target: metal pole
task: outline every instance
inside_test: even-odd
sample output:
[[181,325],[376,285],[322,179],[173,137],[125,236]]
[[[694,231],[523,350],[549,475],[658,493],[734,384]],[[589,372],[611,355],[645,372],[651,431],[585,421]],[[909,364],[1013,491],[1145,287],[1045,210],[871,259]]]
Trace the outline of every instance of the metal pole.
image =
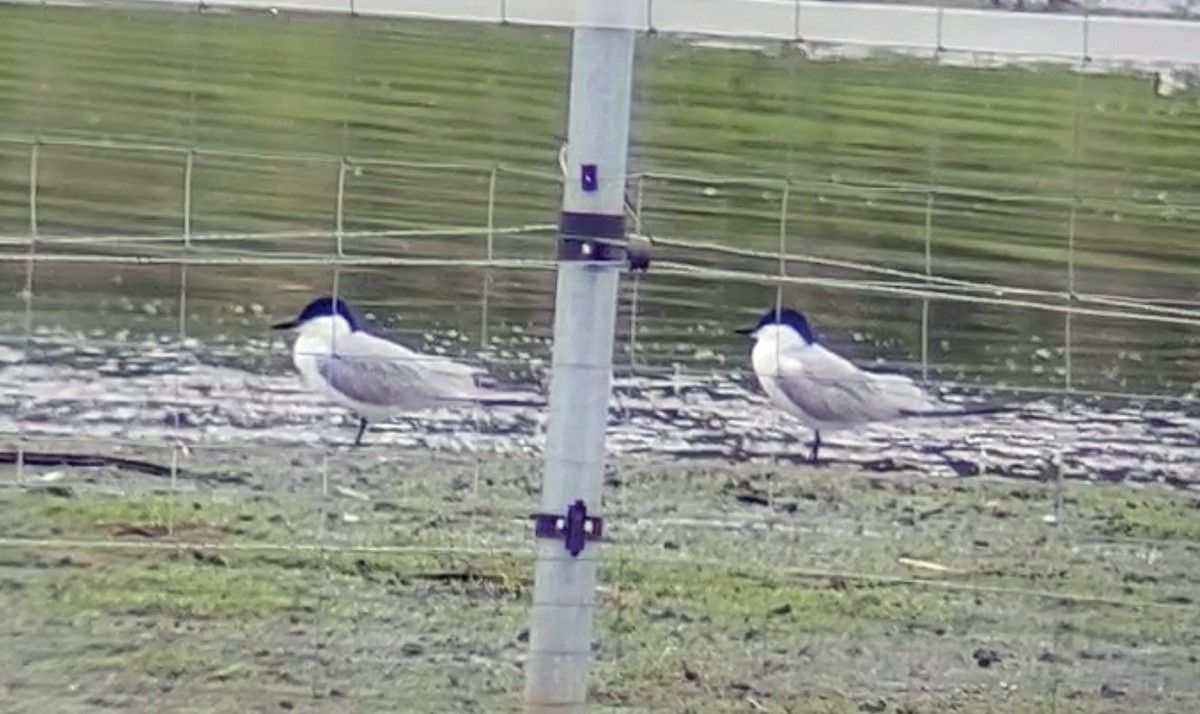
[[626,0],[577,0],[572,52],[565,184],[560,221],[556,305],[546,456],[540,512],[534,516],[537,545],[529,659],[526,671],[525,710],[530,714],[583,714],[591,652],[597,561],[596,539],[603,533],[600,512],[619,278],[626,264],[624,203],[634,49],[639,3]]

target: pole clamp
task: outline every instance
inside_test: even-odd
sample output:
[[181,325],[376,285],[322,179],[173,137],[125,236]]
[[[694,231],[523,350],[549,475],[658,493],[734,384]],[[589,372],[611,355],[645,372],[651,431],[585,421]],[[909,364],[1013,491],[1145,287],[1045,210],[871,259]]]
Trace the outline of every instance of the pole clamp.
[[560,213],[557,257],[559,261],[604,262],[623,262],[626,258],[626,238],[624,214],[614,215],[591,213],[564,212]]
[[567,510],[565,515],[538,513],[531,516],[535,526],[535,534],[536,538],[562,539],[568,552],[573,557],[577,557],[584,549],[586,541],[599,540],[603,535],[603,518],[599,516],[589,516],[584,500],[577,500]]

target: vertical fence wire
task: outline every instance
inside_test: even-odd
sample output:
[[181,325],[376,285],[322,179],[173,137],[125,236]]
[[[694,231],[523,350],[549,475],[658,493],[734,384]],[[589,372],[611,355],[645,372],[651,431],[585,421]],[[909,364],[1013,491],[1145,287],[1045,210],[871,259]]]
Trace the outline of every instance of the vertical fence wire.
[[192,252],[192,235],[193,187],[194,167],[196,154],[194,146],[195,138],[185,155],[183,190],[183,202],[182,235],[184,259],[180,266],[179,322],[178,327],[179,339],[186,339],[186,333],[188,285],[188,258]]
[[[22,356],[23,374],[28,374],[25,369],[31,362],[32,349],[35,272],[39,237],[38,195],[40,156],[40,136],[30,146],[28,181],[29,246],[24,285],[21,295],[23,300],[23,339]],[[25,403],[27,397],[23,393],[19,398],[17,413],[17,424],[19,439],[16,472],[17,483],[23,485],[25,481],[24,466],[24,456],[27,445]],[[22,392],[27,391],[27,385],[22,382]]]
[[[793,179],[810,175],[807,170],[797,170],[798,155],[805,155],[807,151],[797,149],[798,138],[790,132],[787,138],[787,172],[781,185],[780,208],[780,250],[784,255],[805,257],[818,255],[819,249],[814,228],[817,224],[816,207],[806,200],[814,190],[820,196],[820,189],[802,188]],[[760,407],[771,411],[769,427],[778,434],[780,447],[771,450],[767,467],[771,473],[768,517],[774,519],[785,511],[775,511],[774,479],[781,470],[782,450],[795,448],[797,443],[803,453],[807,429],[768,403]],[[792,113],[802,113],[828,99],[818,95],[810,106],[807,98],[800,102],[802,79],[796,75],[805,72],[804,65],[796,61],[800,53],[784,53],[788,66],[787,105]],[[786,547],[784,562],[793,563],[805,548],[802,532],[795,517],[785,518],[780,515],[787,537],[781,537]],[[792,643],[773,642],[773,637],[765,635],[760,667],[769,667],[773,656],[791,647]],[[814,271],[802,261],[795,270],[787,270],[786,261],[780,272],[781,284],[775,295],[777,310],[782,306],[782,282],[797,271],[811,275]],[[812,685],[811,681],[789,678],[785,693],[791,699]],[[778,628],[778,620],[767,611],[763,616],[763,633],[771,633]],[[752,355],[755,342],[751,339],[745,341],[746,355],[740,358],[749,366],[749,373],[754,374]],[[799,36],[802,6],[798,1],[794,6],[793,19],[795,34]],[[797,215],[793,218],[794,187],[799,193]],[[811,641],[814,632],[803,632],[799,639]],[[771,572],[768,547],[766,558],[767,573]],[[761,711],[762,705],[751,699],[750,703]],[[788,428],[800,438],[788,438]],[[789,469],[790,480],[797,478],[794,470]],[[751,436],[751,425],[746,425],[747,439]],[[813,214],[809,215],[804,209],[813,206]],[[816,440],[814,432],[807,435]]]
[[[927,132],[927,144],[926,148],[928,176],[928,186],[924,216],[923,246],[924,250],[923,263],[926,288],[931,287],[933,275],[933,252],[934,226],[937,194],[940,188],[940,165],[943,153],[941,136],[939,132]],[[930,326],[931,299],[926,295],[922,300],[921,325],[921,380],[928,389],[929,371]],[[937,43],[933,53],[933,63],[928,70],[932,78],[933,92],[936,96],[941,83],[940,59],[943,52],[942,39],[942,0],[937,0]]]
[[[924,213],[924,233],[923,237],[924,259],[923,263],[926,289],[932,290],[933,266],[933,231],[935,204],[937,192],[936,167],[936,158],[934,158],[934,171],[933,186],[926,192],[926,203]],[[924,296],[921,303],[920,346],[921,364],[921,380],[928,388],[929,380],[930,322],[931,298]]]
[[[190,75],[188,79],[188,123],[187,150],[183,157],[180,205],[181,209],[181,241],[180,250],[183,256],[178,267],[177,316],[177,338],[173,353],[177,363],[171,382],[173,398],[169,420],[171,431],[171,458],[166,503],[168,535],[174,537],[180,485],[179,481],[182,451],[181,427],[182,387],[187,334],[187,320],[189,309],[189,261],[192,251],[193,205],[195,150],[198,139],[199,120],[198,93],[200,59],[198,23],[199,14],[185,13],[179,21],[191,30],[192,44]],[[177,558],[184,551],[184,543],[178,542],[175,553]],[[178,578],[179,572],[171,569],[172,576]]]
[[[1083,105],[1087,83],[1086,66],[1087,60],[1085,56],[1076,75],[1076,88],[1072,111],[1070,170],[1071,197],[1069,209],[1066,243],[1066,296],[1067,308],[1064,314],[1064,342],[1063,346],[1064,388],[1059,408],[1065,412],[1069,412],[1073,404],[1072,394],[1075,385],[1074,372],[1074,312],[1077,305],[1076,283],[1077,279],[1076,262],[1078,219],[1084,188],[1081,184],[1080,168],[1084,127],[1083,122]],[[1060,442],[1056,446],[1055,467],[1055,510],[1059,511],[1064,498],[1063,491],[1062,456],[1066,446]],[[1061,521],[1056,521],[1059,526],[1063,525]]]
[[[48,95],[53,87],[49,65],[49,53],[37,53],[37,68],[38,84],[35,102],[33,139],[30,145],[28,176],[28,218],[29,242],[24,283],[21,293],[23,304],[22,327],[23,331],[22,354],[22,377],[28,375],[27,368],[31,362],[33,347],[33,325],[35,276],[38,253],[40,224],[38,212],[39,200],[39,182],[41,145],[44,137]],[[26,403],[28,391],[28,384],[23,379],[16,412],[18,438],[15,480],[18,485],[25,485],[25,451],[28,445]],[[37,23],[47,27],[50,9],[43,4],[39,9]]]
[[[628,378],[635,390],[640,389],[641,383],[639,379],[642,374],[642,364],[639,359],[639,333],[642,327],[640,312],[642,308],[641,292],[642,288],[642,276],[640,271],[631,271],[631,278],[629,331],[627,348]],[[643,213],[644,209],[644,179],[640,175],[636,178],[632,211],[634,234],[640,236],[644,235]],[[625,513],[628,506],[627,495],[627,480],[619,477],[616,497],[619,511]],[[648,387],[644,393],[650,405],[650,411],[654,413],[655,394]],[[628,421],[628,407],[626,403],[624,410]]]
[[179,336],[181,340],[186,339],[188,306],[188,263],[193,250],[192,240],[194,197],[194,178],[200,127],[199,95],[200,73],[202,62],[201,38],[203,32],[201,10],[199,6],[193,11],[185,14],[182,21],[189,30],[192,40],[188,84],[188,125],[187,148],[185,156],[183,188],[183,214],[182,219],[184,259],[180,267],[180,281]]
[[[474,445],[466,444],[467,451],[472,455],[468,512],[469,532],[491,556],[495,542],[485,535],[488,529],[479,525],[484,516],[483,495],[479,492],[484,479],[484,468],[488,449],[494,448],[488,437],[496,432],[498,424],[486,407],[480,405],[472,408],[473,416]],[[496,219],[497,197],[500,168],[499,161],[493,160],[487,171],[485,218],[484,253],[487,261],[494,261],[496,250]],[[480,271],[480,290],[478,323],[479,327],[479,354],[488,354],[491,335],[490,324],[492,316],[491,304],[493,299],[494,278],[490,264]],[[492,132],[496,132],[505,111],[500,109],[489,114]],[[499,95],[495,84],[491,84],[489,92],[494,106],[503,107],[504,96]],[[493,71],[501,71],[502,59],[492,55]],[[490,483],[499,489],[500,478],[493,478]],[[499,473],[493,468],[493,474]]]
[[184,373],[183,366],[187,350],[189,303],[189,259],[194,251],[192,241],[196,150],[199,139],[199,104],[198,99],[201,62],[201,19],[198,11],[183,14],[180,21],[192,39],[188,82],[186,150],[182,169],[181,224],[181,251],[183,259],[178,266],[177,321],[177,343],[174,356],[178,363],[172,382],[174,400],[170,416],[172,451],[171,471],[167,503],[169,511],[168,531],[173,533],[175,505],[178,494],[179,466],[183,450],[181,414]]
[[[189,300],[189,260],[194,250],[192,235],[194,224],[194,201],[196,150],[199,143],[200,117],[199,93],[203,60],[201,47],[203,33],[201,7],[197,6],[195,10],[184,14],[181,21],[191,38],[191,45],[188,84],[188,107],[187,148],[183,167],[182,226],[182,247],[183,259],[179,267],[178,322],[178,344],[177,360],[185,360],[188,333],[188,318],[191,307]],[[174,381],[175,405],[172,410],[173,442],[169,504],[174,504],[178,493],[179,462],[187,453],[183,444],[181,418],[183,373],[181,364]]]
[[[642,323],[640,314],[642,307],[642,277],[639,271],[629,273],[631,282],[629,293],[630,305],[627,350],[627,382],[634,394],[641,392],[649,404],[649,413],[655,413],[654,405],[657,400],[648,380],[643,381],[639,351],[639,333]],[[618,668],[627,653],[626,636],[631,629],[627,624],[626,597],[622,585],[626,579],[630,560],[622,555],[616,561],[616,576],[613,581],[612,596],[616,606],[614,629],[616,635],[615,662]],[[614,500],[616,504],[615,515],[620,514],[625,520],[631,520],[629,492],[633,475],[631,468],[626,474],[611,465],[608,469],[615,472]],[[638,236],[644,235],[645,182],[640,172],[635,181],[633,201],[627,206],[633,220],[633,233]],[[629,404],[631,400],[618,398],[618,407],[627,425],[632,426],[632,417]]]
[[[1083,103],[1085,98],[1087,58],[1085,54],[1076,73],[1070,126],[1071,138],[1069,151],[1070,193],[1065,241],[1065,298],[1067,305],[1063,319],[1063,391],[1059,400],[1059,409],[1066,413],[1070,410],[1074,383],[1073,345],[1074,311],[1076,304],[1076,247],[1078,214],[1084,189],[1081,183],[1080,166],[1083,135]],[[1044,470],[1050,482],[1048,490],[1049,500],[1045,521],[1051,532],[1049,539],[1063,553],[1074,552],[1076,544],[1065,507],[1066,502],[1063,458],[1065,444],[1056,439]],[[1066,704],[1065,680],[1066,674],[1061,664],[1055,659],[1049,682],[1051,707],[1054,712]],[[1067,626],[1067,613],[1060,611],[1056,614],[1051,640],[1053,652],[1058,653],[1067,649],[1071,635]]]
[[[492,421],[481,411],[481,418],[476,420],[476,431],[477,445],[474,451],[476,455],[472,468],[470,497],[472,504],[470,515],[472,526],[472,532],[480,532],[474,527],[478,522],[480,507],[480,495],[479,491],[484,461],[484,442],[483,427]],[[495,251],[495,212],[498,168],[494,163],[489,172],[486,212],[485,254],[488,261],[494,260]],[[491,292],[493,277],[490,266],[482,269],[481,284],[479,327],[479,347],[482,352],[488,350]]]
[[[934,253],[933,249],[936,197],[940,182],[940,163],[942,159],[942,145],[939,132],[926,130],[925,135],[925,186],[921,233],[922,266],[927,290],[932,285]],[[920,648],[908,648],[906,659],[905,706],[916,709],[915,698],[923,684],[920,680],[925,661],[931,660],[931,646]],[[919,327],[920,377],[922,388],[929,390],[933,386],[929,383],[931,315],[931,301],[927,294],[921,298],[920,322]],[[938,12],[939,42],[933,53],[933,63],[924,70],[929,74],[926,89],[934,98],[940,93],[942,78],[938,62],[941,53],[940,34],[940,6]],[[924,114],[927,121],[940,119],[937,101],[930,101],[931,109]],[[973,528],[967,523],[968,537]]]
[[[613,390],[610,406],[614,403],[621,425],[632,428],[633,416],[630,405],[633,396],[639,393],[653,401],[653,397],[647,388],[643,393],[637,359],[641,280],[638,272],[628,272],[628,288],[622,291],[628,295],[629,305],[628,337],[625,347],[625,366],[615,359],[613,366],[614,383],[626,383],[629,392],[623,399],[618,388]],[[614,560],[615,575],[610,579],[606,579],[611,599],[615,606],[612,631],[614,641],[613,672],[619,672],[621,663],[626,656],[627,613],[622,585],[627,577],[629,562],[622,551]],[[615,507],[610,508],[606,498],[601,510],[610,523],[614,523],[618,516],[625,520],[630,520],[627,494],[633,469],[626,470],[609,454],[604,479],[613,484],[611,500]],[[642,180],[640,176],[636,180],[633,202],[628,200],[628,187],[625,192],[624,212],[633,220],[633,235],[642,235]]]
[[778,261],[779,277],[784,280],[788,274],[787,270],[788,256],[790,255],[788,243],[788,220],[789,202],[791,187],[791,181],[785,178],[780,183],[780,202],[778,248],[779,252]]
[[[781,457],[794,441],[786,434],[798,426],[771,404],[762,404],[766,432],[775,434],[776,445],[769,450],[761,470],[756,466],[748,468],[749,475],[761,477],[765,500],[761,547],[753,559],[762,572],[771,572],[775,554],[780,553],[784,562],[790,562],[799,545],[797,528],[777,510],[783,478]],[[792,245],[790,214],[792,209],[793,189],[791,170],[795,156],[793,139],[789,138],[787,157],[788,172],[777,184],[779,207],[777,217],[777,234],[775,262],[777,278],[771,308],[777,318],[785,307],[784,286],[791,274],[790,256],[808,254],[805,250]],[[755,648],[756,669],[767,671],[778,644],[775,640],[776,628],[771,613],[765,610],[757,614],[755,625],[758,634],[749,645]],[[796,62],[788,61],[788,81],[782,90],[783,96],[775,95],[795,111],[796,107],[789,99],[794,96],[799,79],[796,75]],[[740,344],[739,358],[749,364],[750,372],[754,372],[752,356],[756,339],[752,338]],[[747,703],[758,710],[764,706],[748,693]],[[780,364],[781,341],[776,341],[776,365]],[[739,456],[749,459],[749,450],[742,445]],[[799,23],[798,4],[793,22]],[[753,435],[746,433],[742,438],[748,441]],[[756,314],[744,319],[751,320],[758,318]],[[747,433],[753,426],[747,425]]]
[[[495,259],[496,205],[497,188],[499,171],[498,165],[493,164],[489,174],[487,199],[485,256],[489,263]],[[486,350],[490,341],[489,324],[490,297],[494,282],[494,275],[490,267],[484,270],[481,292],[480,349]]]
[[[310,686],[314,697],[323,697],[327,693],[326,674],[323,664],[328,645],[326,624],[330,608],[340,600],[340,586],[335,581],[330,548],[327,543],[328,531],[331,515],[330,483],[331,475],[330,452],[338,447],[327,444],[321,450],[316,510],[317,520],[314,536],[320,574],[318,601],[314,614],[314,628],[312,641]],[[348,148],[348,110],[346,88],[348,81],[343,81],[343,122],[342,141],[334,201],[334,221],[336,237],[333,249],[330,294],[335,301],[342,298],[341,273],[344,255],[343,235],[345,200],[345,181]],[[331,327],[330,349],[334,352],[338,351],[337,338],[339,333]],[[355,434],[357,426],[352,415],[350,422]]]
[[1066,252],[1066,273],[1065,280],[1067,309],[1064,313],[1064,380],[1065,400],[1074,388],[1073,338],[1073,313],[1077,304],[1076,295],[1076,246],[1078,213],[1082,199],[1082,191],[1079,168],[1083,128],[1081,106],[1085,75],[1081,68],[1077,75],[1076,98],[1074,105],[1071,147],[1071,197],[1069,210]]
[[346,154],[346,148],[343,144],[342,154],[337,164],[335,207],[335,254],[337,258],[345,258],[344,240],[345,236],[344,225],[344,212],[348,158]]
[[169,517],[168,532],[173,534],[174,522],[174,506],[178,493],[178,468],[182,436],[182,426],[181,411],[183,404],[184,361],[186,360],[188,315],[189,311],[188,292],[188,258],[191,254],[192,196],[193,184],[194,152],[190,147],[185,156],[182,187],[182,243],[181,248],[184,258],[178,267],[177,318],[177,336],[174,357],[178,363],[172,379],[173,402],[169,416],[169,423],[171,427],[172,457],[168,501]]
[[326,676],[323,666],[323,654],[327,647],[326,637],[328,610],[338,599],[331,561],[331,549],[327,547],[327,524],[330,519],[330,467],[328,451],[323,451],[319,465],[316,516],[317,520],[314,530],[316,553],[320,563],[321,581],[318,594],[318,604],[314,611],[313,631],[309,656],[311,663],[310,689],[314,697],[323,697],[327,688],[325,684]]
[[[791,562],[795,553],[802,545],[799,540],[799,532],[792,521],[781,516],[782,511],[776,509],[779,496],[777,490],[784,482],[780,458],[783,448],[772,450],[769,463],[768,492],[768,518],[774,523],[778,522],[781,527],[777,536],[774,525],[769,526],[767,530],[768,543],[773,535],[778,547],[785,551],[785,562]],[[792,207],[792,181],[786,178],[781,182],[779,221],[780,278],[782,283],[790,275],[787,256],[794,255],[795,248],[791,243],[791,236],[789,218]],[[769,667],[772,656],[778,649],[778,645],[774,640],[773,633],[775,629],[771,612],[762,612],[762,630],[763,634],[760,655],[760,665],[764,670]],[[786,425],[794,427],[786,422],[789,418],[770,406],[766,406],[771,409],[773,423],[782,429]],[[782,443],[791,444],[790,440],[780,438]],[[768,545],[765,556],[773,549]],[[758,703],[752,697],[750,703]]]
[[[778,242],[777,246],[778,254],[776,259],[779,279],[776,284],[774,303],[775,314],[778,316],[784,308],[783,285],[789,276],[788,261],[790,250],[787,218],[790,209],[791,181],[785,178],[781,183]],[[770,460],[771,466],[767,481],[767,510],[773,513],[776,502],[777,473],[779,466],[779,458],[780,447],[772,450]],[[782,436],[781,428],[784,423],[778,410],[769,408],[771,425]],[[780,364],[780,353],[781,343],[776,340],[776,364]],[[773,535],[773,528],[767,527],[766,540],[768,547]]]
[[[335,523],[342,524],[344,519],[338,517],[333,497],[333,479],[350,471],[334,471],[335,463],[330,456],[339,446],[327,443],[321,450],[315,538],[321,579],[317,606],[314,613],[314,627],[311,656],[311,688],[314,697],[326,697],[331,689],[325,664],[338,653],[331,653],[335,633],[331,623],[334,607],[346,599],[341,580],[335,577],[336,566],[333,561],[340,543],[330,532]],[[350,99],[359,57],[358,29],[353,17],[340,17],[338,32],[340,87],[338,97],[340,120],[333,202],[334,241],[331,250],[332,275],[330,293],[335,300],[344,298],[341,273],[347,253],[346,236],[348,181],[353,171]],[[352,434],[357,434],[360,416],[351,412],[349,418]],[[331,327],[331,350],[337,351],[338,332]]]

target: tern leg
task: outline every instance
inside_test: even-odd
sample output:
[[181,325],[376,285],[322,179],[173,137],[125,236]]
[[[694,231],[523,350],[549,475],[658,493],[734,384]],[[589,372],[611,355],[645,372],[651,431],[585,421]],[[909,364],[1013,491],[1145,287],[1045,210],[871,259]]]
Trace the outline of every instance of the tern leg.
[[365,418],[360,418],[360,422],[359,427],[356,438],[354,442],[354,446],[360,446],[364,434],[368,426],[368,420]]
[[814,439],[811,446],[810,456],[810,460],[813,465],[818,465],[818,456],[821,443],[821,439],[819,430],[814,430]]

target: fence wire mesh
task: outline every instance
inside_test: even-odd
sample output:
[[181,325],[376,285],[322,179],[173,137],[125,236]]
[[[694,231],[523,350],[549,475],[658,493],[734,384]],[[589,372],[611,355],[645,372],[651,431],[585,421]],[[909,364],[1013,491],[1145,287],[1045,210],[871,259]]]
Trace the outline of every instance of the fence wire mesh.
[[[1200,225],[1194,96],[1156,97],[1148,74],[1103,75],[1041,67],[955,68],[901,58],[816,62],[778,45],[735,50],[657,36],[640,43],[630,199],[634,230],[655,236],[653,266],[623,285],[604,512],[608,523],[592,692],[598,710],[659,712],[1194,711],[1200,700],[1193,673],[1200,641],[1195,544],[1200,535],[1196,230]],[[406,415],[372,427],[365,448],[348,448],[355,420],[299,386],[285,342],[265,329],[322,292],[347,297],[373,328],[530,388],[547,384],[560,131],[569,36],[565,32],[339,17],[0,5],[0,270],[9,289],[0,300],[3,455],[0,583],[6,710],[339,711],[514,711],[519,708],[530,583],[530,511],[539,487],[543,415],[531,410]],[[828,466],[805,466],[807,432],[770,410],[754,388],[746,347],[728,333],[774,303],[804,307],[832,347],[962,396],[1014,399],[1028,407],[1019,419],[871,427],[827,439]]]

